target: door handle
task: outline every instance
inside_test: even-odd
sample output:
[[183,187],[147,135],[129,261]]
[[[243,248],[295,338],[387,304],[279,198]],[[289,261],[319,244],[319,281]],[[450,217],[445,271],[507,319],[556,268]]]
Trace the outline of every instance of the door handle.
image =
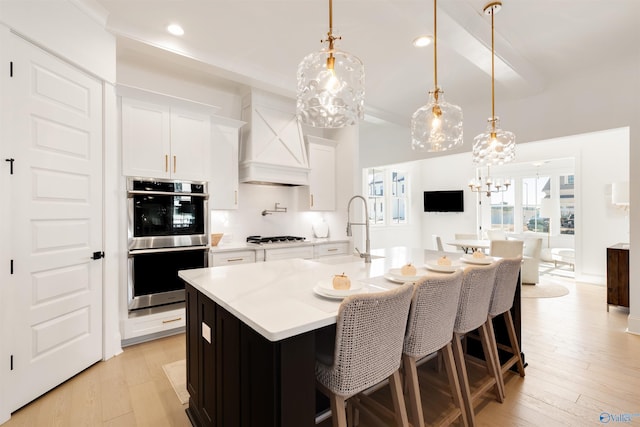
[[94,260],[98,260],[105,257],[105,253],[102,251],[95,251],[97,252],[93,252],[91,259]]

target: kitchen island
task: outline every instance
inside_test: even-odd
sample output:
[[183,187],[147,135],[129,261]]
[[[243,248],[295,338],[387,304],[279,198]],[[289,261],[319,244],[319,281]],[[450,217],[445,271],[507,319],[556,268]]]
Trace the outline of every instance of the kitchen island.
[[[330,299],[316,295],[313,290],[320,280],[331,280],[333,275],[343,273],[364,285],[363,292],[376,292],[399,286],[383,277],[392,268],[397,268],[410,261],[419,267],[440,257],[440,252],[399,248],[373,251],[374,258],[370,264],[352,256],[329,257],[322,262],[297,259],[181,271],[179,275],[186,283],[187,329],[187,388],[190,394],[188,414],[194,425],[290,426],[294,427],[313,426],[316,418],[315,363],[315,340],[317,334],[335,323],[340,300]],[[454,262],[461,254],[446,253]],[[516,298],[519,309],[519,291]]]

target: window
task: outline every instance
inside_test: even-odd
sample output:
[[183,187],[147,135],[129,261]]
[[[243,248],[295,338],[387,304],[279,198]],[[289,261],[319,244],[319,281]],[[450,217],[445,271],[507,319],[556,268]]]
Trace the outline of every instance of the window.
[[392,223],[406,223],[406,208],[407,204],[406,197],[406,177],[404,173],[395,171],[391,171],[391,181],[392,185],[391,190],[391,205],[392,213],[391,217]]
[[491,208],[491,229],[500,229],[508,232],[512,232],[515,230],[514,225],[515,191],[513,181],[506,191],[497,193],[492,193],[490,198]]
[[371,224],[377,224],[384,223],[384,210],[385,212],[384,203],[384,186],[385,182],[384,177],[384,169],[369,169],[367,174],[368,192],[368,204],[369,220]]
[[406,224],[408,219],[407,217],[408,209],[408,175],[403,171],[397,170],[393,168],[371,168],[366,170],[369,219],[371,224]]
[[550,177],[546,176],[543,177],[538,176],[534,177],[526,177],[522,179],[522,205],[523,231],[532,231],[548,233],[549,229],[551,210],[551,182]]
[[560,234],[574,234],[575,208],[575,199],[574,176],[573,174],[569,175],[561,175],[559,189],[560,187]]

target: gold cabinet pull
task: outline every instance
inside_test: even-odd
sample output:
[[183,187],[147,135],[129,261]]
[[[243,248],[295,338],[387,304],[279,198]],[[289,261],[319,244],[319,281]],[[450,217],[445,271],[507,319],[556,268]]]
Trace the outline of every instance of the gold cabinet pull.
[[176,173],[176,166],[177,160],[177,156],[174,155],[173,158],[173,173]]
[[245,259],[243,258],[233,258],[231,259],[227,259],[227,262],[233,262],[242,261]]
[[312,193],[310,196],[310,206],[313,207],[314,205],[314,197]]
[[238,203],[238,190],[235,190],[234,193],[234,204],[237,205]]
[[326,250],[329,252],[337,251],[339,249],[337,248],[330,248]]
[[162,321],[163,325],[164,324],[170,323],[182,320],[182,317],[179,317],[177,318],[165,320]]
[[168,172],[169,171],[168,166],[169,168],[168,163],[169,159],[167,158],[170,156],[166,155],[165,156],[165,172]]

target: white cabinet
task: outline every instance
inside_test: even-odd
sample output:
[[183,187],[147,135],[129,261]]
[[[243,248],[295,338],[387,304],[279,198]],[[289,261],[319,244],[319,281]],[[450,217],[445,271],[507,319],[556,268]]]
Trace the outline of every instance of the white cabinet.
[[209,205],[211,209],[224,210],[237,209],[239,201],[238,198],[238,188],[239,184],[238,175],[238,156],[239,130],[245,122],[228,119],[224,119],[221,123],[221,118],[214,118],[212,124],[212,153],[211,178],[209,181],[209,195],[210,193]]
[[335,141],[313,136],[306,136],[307,148],[310,167],[309,180],[309,185],[298,187],[300,206],[300,210],[325,211],[334,211],[336,206],[336,145]]
[[210,117],[206,114],[174,108],[170,106],[122,97],[122,122],[123,175],[157,178],[165,178],[204,181],[209,179],[209,160],[211,132]]
[[172,330],[185,327],[186,323],[185,309],[183,307],[168,311],[151,314],[150,315],[132,316],[126,319],[123,323],[123,339],[132,343],[137,342],[136,338],[142,337],[153,334],[165,333],[167,334],[176,332]]
[[248,263],[252,263],[256,262],[256,250],[246,249],[248,250],[227,251],[223,252],[212,252],[210,255],[210,262],[209,264],[211,267],[227,265],[231,265]]
[[314,249],[311,245],[309,246],[300,246],[277,248],[265,248],[264,253],[264,261],[270,261],[295,258],[312,259],[314,255]]
[[340,255],[344,255],[348,253],[349,247],[349,242],[337,242],[335,243],[328,243],[318,244],[314,245],[314,258],[320,258],[329,256]]

